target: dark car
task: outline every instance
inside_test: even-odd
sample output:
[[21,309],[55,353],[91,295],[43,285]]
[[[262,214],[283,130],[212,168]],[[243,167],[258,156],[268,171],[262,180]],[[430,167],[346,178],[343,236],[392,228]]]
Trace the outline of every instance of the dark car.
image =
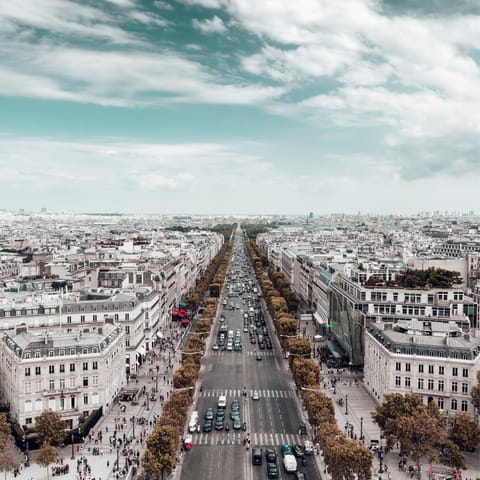
[[256,360],[258,361],[262,361],[262,356],[259,354],[256,355]]
[[304,450],[304,448],[300,445],[298,444],[293,446],[293,453],[295,456],[296,457],[302,457],[305,455]]
[[265,451],[265,456],[267,463],[276,463],[277,459],[276,457],[276,453],[274,449],[267,448]]
[[257,465],[261,465],[262,463],[262,452],[261,448],[255,447],[252,450],[252,464]]
[[215,423],[215,429],[218,430],[223,430],[224,428],[224,423],[223,419],[217,419]]
[[206,420],[203,425],[203,431],[206,432],[211,432],[212,430],[212,421],[210,420]]
[[267,463],[267,474],[268,478],[279,478],[279,474],[277,466],[275,463]]

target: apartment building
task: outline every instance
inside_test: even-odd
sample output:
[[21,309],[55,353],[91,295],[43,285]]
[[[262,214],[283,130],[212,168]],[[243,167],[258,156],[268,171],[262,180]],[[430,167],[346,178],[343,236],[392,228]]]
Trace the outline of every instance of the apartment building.
[[365,332],[364,384],[371,394],[381,403],[386,393],[413,393],[421,396],[425,404],[435,401],[444,413],[464,412],[473,416],[475,412],[471,402],[471,388],[477,384],[476,376],[480,368],[480,338],[466,334],[453,322],[422,322],[417,320],[401,321],[396,324],[382,323],[371,324]]
[[60,414],[70,428],[78,427],[80,415],[85,416],[101,407],[108,407],[122,387],[126,384],[125,363],[125,349],[124,328],[108,320],[93,326],[81,325],[67,332],[44,330],[43,332],[30,330],[27,326],[20,326],[12,330],[4,331],[0,347],[0,396],[2,404],[8,407],[11,418],[23,426],[32,427],[35,423],[35,418],[45,410],[50,409]]

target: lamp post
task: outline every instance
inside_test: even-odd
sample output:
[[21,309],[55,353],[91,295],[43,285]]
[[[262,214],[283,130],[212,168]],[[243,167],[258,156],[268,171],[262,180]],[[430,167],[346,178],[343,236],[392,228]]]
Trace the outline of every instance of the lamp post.
[[345,414],[348,415],[348,394],[345,394]]
[[379,473],[383,473],[384,472],[383,467],[383,457],[384,453],[383,450],[383,446],[381,445],[378,451],[379,459],[380,463],[379,468]]
[[74,446],[74,434],[73,429],[72,427],[71,434],[71,459],[73,460],[75,459]]
[[363,441],[363,417],[360,417],[360,440]]
[[135,426],[136,420],[135,416],[132,416],[133,430],[133,439],[135,439]]
[[117,472],[120,468],[119,463],[119,457],[120,443],[120,439],[117,439],[117,451],[116,468]]

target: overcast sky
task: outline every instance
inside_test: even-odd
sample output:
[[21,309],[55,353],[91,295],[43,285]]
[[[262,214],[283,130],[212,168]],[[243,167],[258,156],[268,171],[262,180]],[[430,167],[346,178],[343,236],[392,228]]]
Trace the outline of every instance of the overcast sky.
[[407,213],[429,210],[478,210],[480,170],[480,2],[476,0],[95,0],[0,0],[0,208],[140,213],[324,213],[336,212]]

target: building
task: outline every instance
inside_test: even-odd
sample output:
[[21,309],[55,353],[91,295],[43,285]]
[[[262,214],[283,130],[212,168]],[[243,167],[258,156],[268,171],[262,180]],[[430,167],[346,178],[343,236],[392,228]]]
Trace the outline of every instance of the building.
[[413,319],[395,324],[383,323],[372,324],[365,331],[364,383],[369,392],[381,403],[386,393],[413,393],[421,396],[425,404],[435,401],[444,413],[465,412],[473,416],[475,412],[471,403],[471,388],[477,384],[476,376],[480,368],[480,338],[463,333],[455,322],[423,322]]
[[4,333],[0,345],[0,396],[2,404],[7,406],[12,420],[23,426],[32,427],[35,423],[35,418],[45,410],[50,409],[60,414],[70,428],[78,427],[80,417],[84,417],[101,407],[109,407],[122,387],[126,384],[125,363],[125,340],[123,326],[107,321],[94,326],[80,326],[69,332],[33,332],[23,325]]

